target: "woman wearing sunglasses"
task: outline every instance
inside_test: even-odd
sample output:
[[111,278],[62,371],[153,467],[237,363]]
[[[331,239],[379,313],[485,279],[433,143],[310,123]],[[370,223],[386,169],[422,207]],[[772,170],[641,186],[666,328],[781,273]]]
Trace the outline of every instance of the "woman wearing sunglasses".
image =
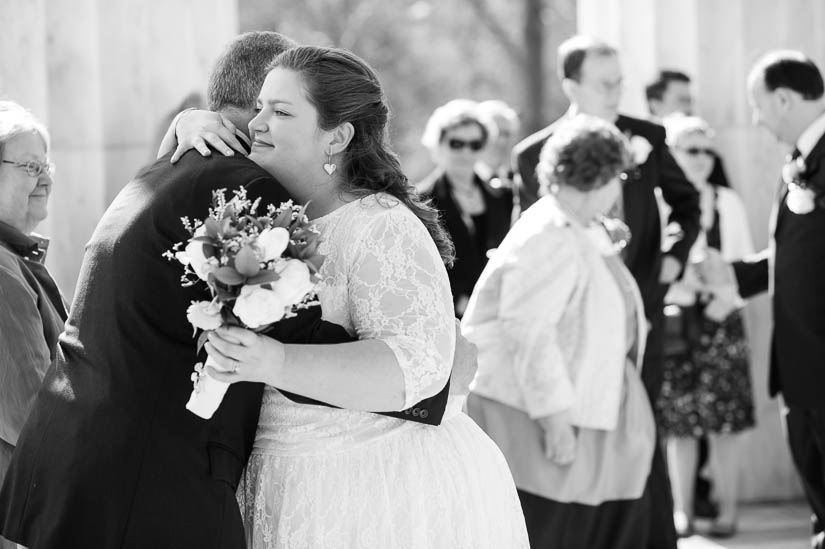
[[430,151],[437,169],[416,186],[419,192],[430,195],[454,243],[456,260],[453,267],[448,271],[454,302],[456,317],[462,316],[474,286],[486,264],[488,250],[496,248],[509,230],[512,208],[512,191],[508,189],[492,189],[474,172],[481,153],[495,133],[495,126],[479,111],[477,102],[457,98],[436,109],[429,119],[421,141]]
[[[709,456],[719,513],[709,534],[718,537],[728,537],[736,532],[739,453],[739,433],[754,426],[754,410],[750,380],[748,350],[742,315],[738,310],[743,303],[733,289],[711,286],[699,277],[695,268],[688,264],[684,278],[672,286],[665,299],[667,317],[674,328],[671,348],[665,360],[664,381],[657,408],[661,418],[659,424],[668,440],[668,457],[676,512],[675,521],[680,534],[689,535],[693,530],[693,496],[699,437],[708,437]],[[665,120],[668,144],[674,157],[686,176],[701,194],[701,232],[691,252],[691,260],[698,261],[711,249],[717,250],[726,261],[737,260],[754,253],[743,202],[733,190],[708,182],[714,163],[713,132],[706,122],[696,117],[674,116]]]

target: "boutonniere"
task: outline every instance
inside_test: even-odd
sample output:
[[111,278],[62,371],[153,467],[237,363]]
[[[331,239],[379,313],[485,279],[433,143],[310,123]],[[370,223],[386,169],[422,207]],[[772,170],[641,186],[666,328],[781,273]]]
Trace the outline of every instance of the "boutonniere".
[[632,153],[633,161],[636,166],[640,166],[646,162],[653,149],[653,147],[649,141],[643,137],[637,135],[629,136],[630,149]]
[[601,255],[606,256],[610,256],[618,254],[628,245],[631,236],[629,228],[619,219],[605,217],[601,217],[586,228],[586,232],[589,238]]
[[802,215],[809,213],[815,209],[816,205],[816,194],[815,190],[805,177],[807,171],[807,167],[802,156],[800,156],[795,159],[791,159],[786,162],[782,169],[782,177],[783,181],[788,187],[787,204],[789,209],[795,214]]

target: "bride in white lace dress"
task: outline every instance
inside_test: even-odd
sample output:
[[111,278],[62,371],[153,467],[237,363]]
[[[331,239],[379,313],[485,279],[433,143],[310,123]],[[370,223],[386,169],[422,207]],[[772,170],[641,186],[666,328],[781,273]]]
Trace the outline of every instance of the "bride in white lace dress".
[[450,401],[442,424],[438,428],[366,412],[403,409],[438,392],[449,377],[455,342],[452,298],[442,256],[450,248],[431,210],[412,197],[394,155],[386,149],[387,107],[376,75],[365,63],[347,51],[307,46],[291,49],[276,58],[260,93],[258,114],[250,124],[255,141],[250,158],[274,175],[301,202],[312,201],[308,212],[322,232],[324,261],[319,296],[325,319],[343,326],[360,341],[339,345],[283,345],[271,339],[238,329],[213,337],[206,348],[223,366],[238,369],[224,377],[229,381],[259,381],[342,407],[338,409],[294,403],[269,386],[265,393],[254,450],[238,493],[250,548],[492,548],[527,548],[528,542],[518,497],[506,462],[496,446],[461,409],[461,402]]

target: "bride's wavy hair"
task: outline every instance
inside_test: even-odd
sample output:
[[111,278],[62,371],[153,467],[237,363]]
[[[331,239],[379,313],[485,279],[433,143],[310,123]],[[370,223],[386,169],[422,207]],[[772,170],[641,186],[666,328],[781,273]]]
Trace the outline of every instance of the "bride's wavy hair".
[[454,248],[449,236],[439,220],[438,212],[427,202],[421,200],[403,172],[398,157],[390,148],[388,133],[389,110],[385,95],[376,73],[367,63],[351,52],[342,49],[312,46],[300,46],[286,50],[274,59],[267,71],[277,67],[293,70],[301,76],[308,100],[318,112],[318,126],[324,130],[330,130],[348,121],[354,127],[354,135],[343,156],[342,168],[344,191],[363,196],[383,192],[393,196],[410,209],[424,224],[436,245],[445,264],[452,265],[454,258]]

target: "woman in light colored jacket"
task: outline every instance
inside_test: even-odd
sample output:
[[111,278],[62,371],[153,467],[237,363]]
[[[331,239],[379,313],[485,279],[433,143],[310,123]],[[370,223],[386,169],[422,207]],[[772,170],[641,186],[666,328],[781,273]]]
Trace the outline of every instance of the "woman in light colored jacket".
[[469,404],[470,414],[500,446],[512,470],[519,491],[532,547],[637,549],[646,545],[647,513],[644,493],[654,446],[654,418],[639,376],[647,326],[638,289],[620,256],[620,223],[603,217],[621,196],[622,173],[630,164],[626,140],[613,125],[592,117],[576,117],[562,124],[545,143],[537,170],[547,194],[521,216],[488,263],[471,297],[462,325],[465,335],[479,347],[479,369]]

